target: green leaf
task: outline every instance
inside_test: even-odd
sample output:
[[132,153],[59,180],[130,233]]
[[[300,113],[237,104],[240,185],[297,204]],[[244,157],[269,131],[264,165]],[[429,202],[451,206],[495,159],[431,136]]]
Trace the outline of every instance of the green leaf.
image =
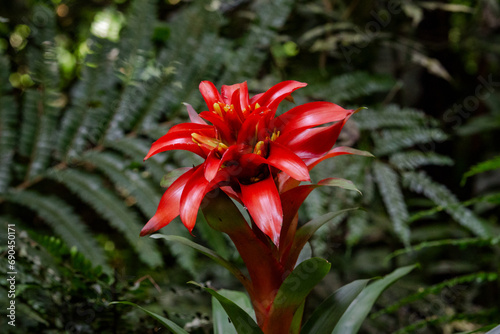
[[499,332],[500,330],[500,325],[494,328],[490,331],[489,331],[485,334],[495,334]]
[[387,164],[376,162],[373,169],[376,182],[377,182],[381,195],[391,219],[395,232],[407,248],[410,246],[410,230],[407,223],[409,216],[408,211],[400,185],[398,174]]
[[324,277],[330,270],[331,264],[326,260],[319,258],[311,258],[300,263],[290,274],[284,281],[277,293],[269,313],[268,330],[269,333],[279,333],[281,327],[291,323],[294,314],[299,308],[309,293]]
[[374,304],[382,292],[396,281],[410,272],[417,266],[415,265],[411,265],[397,269],[395,271],[381,279],[371,284],[362,291],[351,304],[340,319],[332,333],[333,334],[353,334],[357,333],[363,322]]
[[229,299],[223,296],[214,290],[210,288],[205,287],[195,282],[190,282],[191,283],[200,287],[211,294],[222,306],[228,315],[231,321],[236,329],[237,333],[241,334],[248,333],[263,334],[262,330],[259,327],[249,314],[235,303]]
[[325,186],[330,186],[343,188],[343,189],[356,191],[360,194],[362,194],[360,190],[356,187],[352,181],[340,178],[329,178],[318,182],[318,185]]
[[403,174],[403,184],[412,190],[418,193],[422,193],[436,204],[444,208],[447,213],[453,217],[456,221],[476,235],[482,237],[490,237],[492,234],[487,225],[470,210],[462,206],[454,194],[447,188],[443,185],[435,182],[424,172],[407,172]]
[[495,158],[482,162],[471,167],[469,171],[464,174],[462,179],[461,181],[461,185],[464,186],[466,182],[467,178],[468,178],[477,174],[493,170],[500,169],[500,156],[495,157]]
[[349,306],[365,287],[369,280],[357,280],[342,287],[336,291],[318,306],[302,328],[301,334],[305,334],[328,333],[332,332],[335,326]]
[[[212,297],[212,306],[213,322],[214,334],[237,334],[236,330],[232,322],[229,321],[229,317],[220,302],[214,297]],[[226,290],[223,289],[218,291],[220,295],[234,302],[238,306],[251,316],[254,314],[251,302],[249,298],[245,293],[240,291]]]
[[156,239],[163,239],[180,243],[190,247],[199,252],[207,256],[217,263],[225,268],[235,276],[245,286],[249,284],[248,278],[236,267],[218,254],[212,250],[208,248],[198,244],[190,240],[180,236],[159,234],[154,234],[149,237]]
[[189,333],[172,321],[166,318],[148,310],[143,308],[140,306],[136,304],[126,301],[115,301],[108,304],[111,305],[117,305],[115,304],[129,305],[133,306],[143,311],[150,316],[155,319],[171,331],[172,333],[177,334],[187,334]]

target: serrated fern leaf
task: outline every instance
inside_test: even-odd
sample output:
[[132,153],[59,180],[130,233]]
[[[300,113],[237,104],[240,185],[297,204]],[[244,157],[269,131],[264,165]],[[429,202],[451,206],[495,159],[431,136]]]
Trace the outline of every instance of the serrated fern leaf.
[[363,236],[365,232],[368,225],[368,216],[366,212],[359,210],[360,211],[355,211],[349,214],[347,220],[348,234],[346,238],[347,246],[351,247],[358,243]]
[[109,221],[112,226],[124,235],[128,242],[131,244],[142,261],[152,267],[157,266],[161,264],[161,256],[156,246],[150,239],[144,238],[139,238],[139,233],[142,226],[135,213],[126,206],[123,200],[115,195],[102,181],[99,177],[85,172],[72,169],[57,171],[51,171],[48,177],[65,185],[85,202],[92,206],[102,217]]
[[399,177],[393,169],[387,165],[379,162],[376,162],[373,167],[374,175],[376,181],[381,195],[390,216],[393,226],[395,232],[402,241],[407,247],[410,245],[410,231],[407,222],[409,215],[400,186]]
[[422,148],[426,148],[425,144],[435,142],[444,141],[447,137],[445,133],[441,130],[436,128],[430,128],[418,127],[413,129],[395,130],[389,130],[387,129],[383,130],[379,133],[372,133],[372,137],[374,141],[375,145],[374,153],[376,156],[380,156],[396,152],[402,149],[420,145]]
[[82,160],[97,167],[101,171],[114,183],[117,188],[125,191],[127,196],[132,196],[146,217],[153,216],[161,197],[158,191],[159,187],[153,186],[151,182],[139,173],[130,169],[130,161],[125,160],[119,155],[108,152],[101,152],[91,151],[84,154],[81,159]]
[[434,152],[408,151],[410,152],[402,152],[394,154],[389,157],[389,162],[396,167],[401,170],[414,170],[420,167],[430,165],[448,166],[453,165],[453,160],[449,157],[438,154]]
[[94,263],[101,265],[105,265],[104,254],[101,247],[99,247],[92,236],[88,231],[87,227],[69,205],[58,197],[42,194],[29,190],[12,191],[7,194],[6,199],[7,200],[29,208],[35,212],[71,247],[75,247]]
[[28,89],[24,92],[24,96],[22,108],[22,119],[20,128],[19,145],[18,149],[20,154],[24,157],[28,158],[31,154],[35,141],[35,137],[37,130],[38,123],[37,102],[39,98],[39,94],[36,90],[32,89]]
[[477,164],[470,168],[470,170],[464,174],[461,183],[463,186],[468,178],[477,174],[483,173],[488,171],[500,169],[500,156],[491,159]]
[[495,281],[499,279],[498,273],[492,272],[478,272],[466,275],[453,278],[431,286],[423,289],[419,289],[419,292],[404,298],[396,303],[376,313],[371,317],[376,317],[387,313],[391,313],[397,311],[400,307],[405,305],[422,299],[426,296],[430,294],[436,294],[442,292],[443,289],[447,288],[451,288],[460,284],[470,283],[475,282],[479,283],[491,281]]
[[[328,96],[328,99],[336,103],[340,103],[353,100],[357,98],[364,97],[376,93],[389,91],[394,85],[394,80],[387,76],[370,74],[366,72],[353,72],[334,77],[327,85],[322,85],[322,87],[317,87],[317,90],[312,87],[310,88],[310,92],[315,96]],[[362,118],[366,118],[367,114],[364,114]]]
[[30,66],[31,74],[35,82],[38,86],[36,91],[40,94],[35,101],[28,101],[36,104],[31,108],[36,108],[36,118],[37,125],[29,164],[26,179],[31,179],[43,172],[49,165],[54,146],[56,131],[60,112],[58,91],[59,77],[57,58],[54,39],[55,33],[55,23],[54,12],[47,7],[42,5],[34,6],[33,17],[44,17],[47,23],[42,27],[35,27],[33,33],[34,39],[40,48],[29,48],[29,59],[34,61]]
[[[147,154],[151,145],[151,141],[137,138],[125,137],[118,140],[106,142],[105,146],[116,150],[127,156],[131,157],[134,161],[142,164],[144,158]],[[160,184],[160,182],[166,172],[166,170],[163,163],[166,157],[161,155],[156,155],[145,161],[144,165],[151,174],[156,184]],[[173,170],[175,167],[171,166]]]
[[90,144],[96,144],[100,139],[111,114],[111,110],[115,107],[116,92],[110,89],[118,81],[113,69],[114,56],[117,51],[114,44],[108,40],[93,37],[87,42],[92,51],[86,56],[84,65],[82,69],[82,78],[71,91],[72,105],[65,111],[58,134],[57,147],[59,156],[63,159],[76,156],[80,153]]
[[482,237],[489,237],[490,233],[483,222],[472,212],[460,204],[460,203],[453,193],[443,185],[435,182],[426,174],[423,172],[405,172],[403,175],[403,184],[414,192],[421,193],[430,199],[437,205],[443,207],[446,212],[453,217],[456,221],[476,235]]
[[11,176],[11,165],[14,154],[14,151],[17,146],[17,121],[18,117],[17,112],[17,106],[13,97],[6,95],[10,92],[10,88],[8,84],[9,70],[9,63],[7,58],[3,56],[0,56],[0,193],[6,190],[10,182]]
[[398,250],[390,254],[387,258],[388,259],[412,252],[416,252],[424,249],[436,247],[457,246],[463,249],[469,246],[487,247],[496,245],[500,243],[500,236],[495,238],[470,238],[452,239],[448,239],[433,241],[426,241],[416,245],[414,245],[409,249],[404,249]]
[[360,129],[372,130],[384,128],[413,128],[428,125],[434,126],[436,123],[433,119],[429,118],[424,112],[409,108],[402,108],[397,105],[393,104],[386,106],[382,109],[373,110],[369,109],[362,112],[362,117],[357,117],[356,120]]
[[155,1],[149,0],[136,0],[131,3],[126,20],[127,24],[121,33],[119,49],[121,50],[119,55],[118,64],[121,70],[124,87],[118,102],[112,110],[112,115],[107,125],[104,135],[107,141],[122,138],[126,130],[130,129],[130,124],[137,118],[148,92],[147,77],[151,76],[147,70],[149,60],[153,57],[152,42],[152,35],[154,30],[150,26],[156,22],[156,6]]

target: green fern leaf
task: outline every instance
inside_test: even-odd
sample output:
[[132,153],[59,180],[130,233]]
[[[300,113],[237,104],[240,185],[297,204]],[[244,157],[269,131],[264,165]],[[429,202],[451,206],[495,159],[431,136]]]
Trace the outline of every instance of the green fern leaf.
[[[335,77],[325,84],[316,84],[312,83],[310,87],[309,86],[305,88],[306,92],[309,93],[318,98],[323,98],[328,95],[328,99],[336,103],[340,103],[348,101],[352,101],[357,98],[368,96],[376,93],[389,91],[394,85],[394,80],[387,76],[370,74],[366,72],[357,71],[359,72],[346,73]],[[367,116],[363,111],[363,118],[364,120]]]
[[432,165],[447,166],[453,165],[453,160],[449,157],[438,154],[434,152],[409,151],[407,152],[401,152],[390,156],[389,159],[390,163],[396,167],[401,170],[414,170],[420,167],[428,165]]
[[127,137],[114,141],[105,142],[105,146],[116,150],[127,156],[131,157],[134,161],[143,164],[148,172],[150,172],[153,179],[156,184],[160,184],[161,180],[168,169],[175,169],[174,165],[165,164],[166,155],[155,155],[143,163],[143,160],[149,150],[151,145],[151,141],[137,138]]
[[475,273],[461,276],[450,279],[423,289],[421,289],[416,293],[404,298],[396,303],[376,313],[372,317],[374,318],[387,313],[392,313],[396,311],[401,307],[408,304],[422,299],[426,296],[430,294],[436,294],[440,293],[444,289],[453,287],[462,284],[475,282],[480,283],[482,282],[495,281],[499,279],[498,273],[492,272],[477,272]]
[[368,216],[366,212],[361,210],[358,210],[351,213],[349,213],[347,221],[348,233],[346,240],[348,247],[352,247],[358,243],[365,233],[368,226]]
[[8,83],[9,71],[10,65],[8,60],[5,56],[0,56],[0,162],[0,193],[6,190],[11,180],[11,165],[14,154],[14,151],[17,146],[17,121],[18,117],[17,112],[17,106],[15,101],[12,96],[7,95],[11,89]]
[[376,161],[373,168],[374,176],[379,188],[382,198],[389,213],[393,226],[395,232],[403,243],[408,247],[410,246],[410,231],[407,222],[409,215],[400,186],[399,178],[395,171],[387,165]]
[[92,37],[88,42],[92,51],[86,56],[84,65],[82,69],[82,78],[71,91],[72,104],[64,113],[58,134],[57,143],[57,150],[60,158],[64,160],[69,157],[76,157],[90,144],[97,144],[105,131],[112,111],[115,107],[117,94],[115,90],[110,90],[118,81],[113,68],[116,45],[108,40]]
[[458,222],[476,235],[482,237],[489,237],[490,233],[484,223],[471,211],[460,204],[460,203],[453,193],[444,186],[433,181],[428,175],[423,172],[405,172],[403,175],[403,184],[414,192],[423,194],[434,202],[435,204],[440,206]]
[[29,190],[13,191],[7,193],[6,200],[29,208],[35,212],[66,242],[69,247],[75,247],[96,265],[105,265],[105,258],[102,249],[96,244],[95,240],[89,232],[87,227],[69,205],[58,197],[42,194]]
[[433,142],[437,141],[438,142],[444,141],[447,137],[445,133],[441,130],[436,128],[427,128],[419,127],[414,129],[394,130],[389,130],[387,129],[383,130],[379,133],[372,133],[372,137],[375,143],[375,147],[374,151],[376,156],[380,156],[396,152],[402,149],[412,147],[418,145],[422,145]]
[[158,266],[162,263],[160,254],[155,244],[149,238],[139,238],[139,233],[142,225],[133,211],[126,206],[123,200],[115,195],[102,181],[98,176],[72,169],[51,172],[48,175],[48,177],[67,186],[74,193],[90,205],[116,229],[123,234],[129,243],[131,244],[142,261],[152,267]]
[[398,250],[390,254],[387,258],[387,260],[404,254],[416,252],[424,249],[436,247],[457,246],[462,249],[470,246],[485,247],[492,246],[496,245],[500,243],[500,236],[495,238],[470,238],[452,239],[448,239],[433,241],[426,241],[416,245],[414,245],[409,249],[404,249]]
[[468,178],[477,174],[478,174],[493,170],[500,169],[500,156],[496,157],[480,163],[471,167],[469,171],[464,174],[461,183],[462,187],[463,186]]
[[28,50],[29,58],[34,61],[30,66],[31,74],[33,79],[38,86],[37,89],[38,95],[35,101],[28,100],[24,103],[35,103],[28,108],[36,109],[36,129],[26,179],[32,179],[42,173],[49,166],[54,146],[55,137],[60,113],[60,97],[58,93],[59,76],[55,44],[54,38],[55,34],[55,17],[54,12],[47,7],[42,5],[34,6],[33,17],[44,17],[47,23],[42,27],[34,27],[33,36],[38,48],[33,47]]
[[415,109],[407,108],[402,108],[397,105],[392,104],[386,106],[382,109],[371,110],[371,109],[363,111],[362,117],[357,117],[356,120],[360,129],[372,130],[386,128],[413,128],[425,126],[435,127],[438,123],[434,119],[430,118],[423,112]]
[[153,186],[151,182],[139,173],[129,169],[130,162],[125,160],[119,155],[108,152],[103,152],[89,151],[83,155],[81,159],[85,162],[94,165],[108,177],[114,183],[116,188],[125,190],[127,196],[132,196],[145,216],[149,217],[153,215],[160,200],[159,187]]

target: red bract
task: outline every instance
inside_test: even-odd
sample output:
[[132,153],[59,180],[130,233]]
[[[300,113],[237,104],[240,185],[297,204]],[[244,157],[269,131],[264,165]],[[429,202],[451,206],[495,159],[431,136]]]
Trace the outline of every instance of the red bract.
[[[200,85],[200,90],[209,109],[198,115],[191,106],[187,105],[191,123],[185,123],[174,126],[162,137],[154,143],[145,159],[163,151],[176,150],[185,150],[195,153],[204,159],[203,163],[190,169],[172,183],[163,195],[156,213],[141,231],[141,236],[147,235],[165,226],[179,215],[190,232],[194,227],[198,210],[205,195],[217,187],[246,207],[255,225],[277,245],[281,242],[285,246],[291,242],[285,235],[293,235],[293,226],[297,210],[314,185],[298,186],[303,181],[310,181],[309,170],[322,160],[336,155],[353,153],[347,149],[338,148],[331,150],[344,124],[353,112],[330,102],[313,102],[297,106],[275,118],[278,105],[294,91],[307,85],[296,81],[284,81],[249,99],[246,82],[229,86],[222,86],[220,94],[212,82],[204,81]],[[290,202],[291,192],[295,200]]]

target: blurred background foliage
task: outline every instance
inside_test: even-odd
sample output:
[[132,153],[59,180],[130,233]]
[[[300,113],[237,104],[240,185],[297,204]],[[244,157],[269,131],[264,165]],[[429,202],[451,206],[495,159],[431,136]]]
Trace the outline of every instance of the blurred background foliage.
[[[7,268],[7,223],[16,225],[17,317],[15,333],[146,333],[167,332],[139,311],[122,306],[106,306],[112,300],[128,300],[168,317],[193,333],[211,333],[210,298],[185,284],[192,279],[221,288],[238,288],[237,282],[221,269],[183,245],[137,237],[142,226],[154,213],[162,192],[159,181],[168,170],[197,163],[194,156],[180,152],[159,155],[142,163],[151,143],[176,123],[188,119],[182,102],[190,102],[199,112],[204,109],[197,85],[204,79],[220,85],[248,81],[250,90],[256,94],[283,80],[293,79],[310,83],[294,94],[296,104],[322,99],[348,107],[368,107],[351,118],[340,139],[341,143],[373,152],[376,159],[344,156],[326,161],[313,172],[314,180],[334,176],[352,179],[364,194],[322,188],[311,195],[301,210],[301,222],[327,212],[355,206],[362,209],[339,218],[319,231],[311,244],[314,254],[331,260],[334,268],[308,302],[305,314],[336,288],[356,279],[382,275],[399,266],[419,261],[421,268],[386,291],[361,329],[362,333],[482,333],[500,318],[499,239],[500,168],[498,146],[500,131],[500,5],[495,0],[436,2],[432,1],[234,0],[107,0],[14,0],[0,3],[0,234],[1,268]],[[194,241],[205,244],[236,263],[242,264],[229,240],[201,223],[196,225]],[[176,220],[160,233],[190,236],[180,222]],[[2,334],[13,330],[2,315]],[[5,279],[0,285],[1,295],[8,295]],[[5,311],[7,298],[1,298],[0,308]],[[294,106],[284,101],[281,112]]]

